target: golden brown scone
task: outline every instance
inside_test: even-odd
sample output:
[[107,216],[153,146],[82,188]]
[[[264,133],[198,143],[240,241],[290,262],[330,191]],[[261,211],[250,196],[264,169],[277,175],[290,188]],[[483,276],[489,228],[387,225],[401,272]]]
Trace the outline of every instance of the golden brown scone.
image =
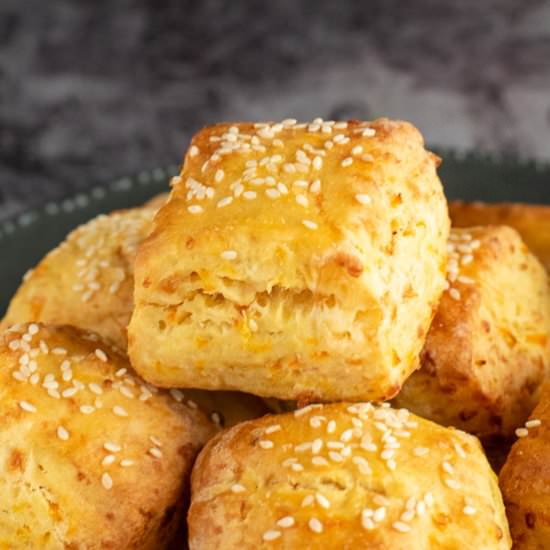
[[526,427],[518,429],[519,440],[514,444],[500,475],[500,483],[515,549],[520,550],[545,550],[550,548],[550,385],[546,385],[541,400],[531,415]]
[[127,360],[96,335],[72,328],[30,324],[12,328],[0,338],[0,548],[35,549],[163,549],[179,523],[185,502],[186,483],[196,453],[214,432],[214,425],[201,413],[146,384],[130,372]]
[[158,212],[151,237],[140,247],[136,267],[136,306],[129,329],[129,351],[133,365],[146,379],[160,386],[188,386],[205,389],[236,389],[268,397],[303,400],[382,399],[395,395],[404,380],[417,366],[418,356],[443,287],[449,221],[441,185],[436,173],[437,158],[425,150],[420,133],[410,124],[382,119],[369,123],[360,122],[296,124],[292,120],[277,124],[222,124],[206,128],[193,137],[180,177],[175,180],[169,202]]
[[469,202],[455,201],[449,204],[449,211],[453,226],[462,227],[469,227],[479,225],[507,225],[516,229],[520,234],[527,245],[543,264],[548,272],[550,272],[550,206],[516,203],[501,203],[491,204],[480,202]]
[[363,548],[382,550],[451,550],[509,549],[510,541],[504,509],[496,478],[485,458],[477,439],[460,431],[442,427],[401,410],[374,407],[367,403],[350,405],[346,403],[308,407],[295,412],[244,423],[216,436],[199,455],[192,476],[192,502],[188,517],[190,550],[243,550],[265,548],[321,550]]
[[127,348],[126,330],[133,307],[134,262],[138,244],[148,235],[156,208],[136,208],[100,216],[71,232],[61,245],[48,254],[26,278],[12,300],[2,324],[5,328],[11,324],[32,321],[71,325],[94,331],[118,345],[122,350]]
[[531,254],[516,231],[510,227],[487,227],[451,230],[448,278],[450,286],[443,296],[421,355],[422,367],[409,378],[395,401],[396,405],[406,407],[417,414],[445,425],[451,425],[481,436],[510,435],[518,425],[522,424],[537,402],[541,383],[550,371],[550,288],[546,272],[535,256]]

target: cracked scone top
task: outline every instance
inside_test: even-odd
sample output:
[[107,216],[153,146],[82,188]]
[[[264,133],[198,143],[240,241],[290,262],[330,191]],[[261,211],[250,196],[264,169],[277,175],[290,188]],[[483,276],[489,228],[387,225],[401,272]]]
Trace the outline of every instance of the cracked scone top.
[[128,362],[95,334],[67,327],[46,326],[32,323],[15,327],[0,336],[0,548],[64,549],[69,548],[163,549],[179,525],[184,507],[187,481],[196,453],[215,431],[214,425],[201,413],[170,395],[146,384],[130,371]]
[[199,456],[192,474],[192,499],[188,517],[190,550],[209,550],[215,548],[249,550],[261,548],[322,550],[352,548],[365,548],[381,550],[408,550],[417,549],[506,550],[511,546],[504,508],[496,479],[476,438],[458,430],[446,428],[412,415],[405,409],[373,406],[369,403],[312,405],[284,415],[270,416],[244,423],[218,435],[208,443]]
[[318,119],[307,125],[288,120],[275,124],[221,124],[204,129],[193,138],[180,176],[174,179],[170,201],[157,213],[152,234],[140,248],[136,263],[135,308],[129,328],[129,351],[133,365],[148,381],[163,386],[177,385],[208,389],[237,389],[264,396],[298,400],[383,399],[395,395],[404,380],[417,366],[418,356],[444,284],[446,245],[449,227],[446,204],[436,172],[437,158],[425,150],[420,133],[411,124],[381,119],[369,123],[356,121],[334,123]]

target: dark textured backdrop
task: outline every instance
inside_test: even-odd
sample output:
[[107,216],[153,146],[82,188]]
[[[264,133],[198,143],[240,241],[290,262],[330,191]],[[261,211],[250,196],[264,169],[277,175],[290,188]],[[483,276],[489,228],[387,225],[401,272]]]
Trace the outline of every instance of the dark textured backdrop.
[[141,169],[178,162],[192,132],[200,126],[219,119],[343,117],[370,117],[383,114],[410,119],[419,125],[430,143],[462,149],[474,148],[550,159],[550,0],[414,0],[356,0],[198,1],[112,0],[0,0],[0,219],[26,207]]

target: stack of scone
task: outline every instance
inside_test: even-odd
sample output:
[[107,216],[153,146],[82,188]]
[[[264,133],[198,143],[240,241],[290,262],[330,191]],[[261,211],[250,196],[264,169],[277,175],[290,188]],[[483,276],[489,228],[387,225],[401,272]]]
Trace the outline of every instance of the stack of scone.
[[[513,539],[518,548],[550,548],[550,517],[545,510],[545,458],[550,456],[544,425],[550,403],[540,392],[550,368],[550,289],[545,269],[511,226],[490,225],[480,206],[474,225],[450,230],[448,208],[436,170],[440,159],[425,150],[421,135],[411,124],[391,120],[298,123],[290,118],[279,123],[220,124],[203,130],[193,138],[180,175],[173,179],[171,194],[141,208],[103,216],[76,230],[27,277],[7,311],[0,351],[0,413],[1,463],[0,548],[135,548],[248,549],[508,549]],[[520,436],[501,475],[504,498],[478,438],[487,446]],[[468,205],[455,205],[456,219]]]

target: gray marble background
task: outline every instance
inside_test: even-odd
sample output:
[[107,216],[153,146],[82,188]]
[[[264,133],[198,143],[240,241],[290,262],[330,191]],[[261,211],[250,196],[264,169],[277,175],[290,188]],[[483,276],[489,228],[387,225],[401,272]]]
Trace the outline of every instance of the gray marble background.
[[550,0],[361,0],[191,1],[165,0],[0,0],[0,219],[32,206],[138,170],[179,162],[192,132],[210,122],[229,119],[332,118],[389,116],[410,119],[420,127],[429,143],[461,149],[475,148],[550,160]]

